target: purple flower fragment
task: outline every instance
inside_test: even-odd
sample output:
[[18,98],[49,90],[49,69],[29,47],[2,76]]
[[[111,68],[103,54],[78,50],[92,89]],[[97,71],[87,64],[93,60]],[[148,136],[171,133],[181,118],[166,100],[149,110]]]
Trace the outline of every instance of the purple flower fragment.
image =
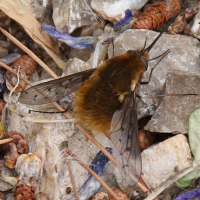
[[130,24],[130,22],[133,16],[131,10],[127,9],[125,12],[125,17],[122,19],[116,24],[115,24],[113,28],[115,32],[120,33],[121,33],[129,28]]
[[56,28],[50,25],[44,24],[41,25],[41,26],[43,30],[47,32],[47,33],[60,41],[66,42],[65,43],[69,46],[78,49],[84,49],[90,47],[88,48],[94,49],[96,44],[97,40],[96,38],[91,36],[81,37],[75,37],[68,34],[65,34],[60,32],[56,30]]
[[13,62],[21,56],[20,54],[16,53],[12,53],[10,54],[5,57],[1,59],[0,60],[1,61],[6,64],[9,64]]
[[[91,174],[89,177],[82,186],[78,192],[79,194],[79,199],[81,200],[85,200],[92,196],[95,193],[100,189],[101,185]],[[99,176],[100,176],[100,178],[104,179],[104,168],[107,163],[109,160],[104,154],[102,151],[99,151],[96,156],[92,162],[89,167]],[[113,153],[112,152],[111,148],[107,147],[106,146],[106,150],[111,153]],[[67,200],[75,200],[75,198],[74,196]]]
[[188,200],[196,198],[196,199],[200,200],[200,187],[199,189],[185,193],[181,195],[174,199],[175,200]]
[[7,89],[5,76],[3,72],[0,70],[0,92],[2,92],[6,89]]

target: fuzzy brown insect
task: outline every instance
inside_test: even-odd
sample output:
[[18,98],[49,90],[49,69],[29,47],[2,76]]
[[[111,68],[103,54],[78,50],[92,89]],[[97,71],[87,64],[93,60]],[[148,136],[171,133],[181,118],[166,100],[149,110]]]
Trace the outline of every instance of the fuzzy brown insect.
[[75,112],[78,120],[88,129],[102,132],[111,139],[111,143],[113,150],[113,155],[119,168],[128,184],[133,185],[139,180],[141,173],[141,160],[137,121],[136,97],[137,93],[143,73],[148,69],[148,54],[151,49],[173,21],[181,13],[179,12],[176,16],[165,28],[148,48],[136,51],[130,50],[122,55],[111,58],[99,65],[97,69],[92,69],[74,74],[55,80],[36,85],[24,91],[18,100],[22,103],[34,105],[57,101],[72,92],[77,91],[74,101],[75,103]]

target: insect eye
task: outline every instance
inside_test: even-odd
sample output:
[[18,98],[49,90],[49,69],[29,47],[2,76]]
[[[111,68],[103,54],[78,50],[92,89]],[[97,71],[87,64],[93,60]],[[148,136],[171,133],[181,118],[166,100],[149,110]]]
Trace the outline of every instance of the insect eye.
[[144,65],[147,70],[148,67],[148,62],[145,58],[141,57],[140,59]]

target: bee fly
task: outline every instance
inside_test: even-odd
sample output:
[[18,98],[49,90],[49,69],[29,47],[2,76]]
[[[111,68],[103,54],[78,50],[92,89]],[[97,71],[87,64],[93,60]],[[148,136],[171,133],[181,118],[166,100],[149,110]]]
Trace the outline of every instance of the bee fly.
[[148,69],[148,56],[149,52],[161,36],[180,13],[181,13],[181,10],[167,25],[148,48],[140,50],[130,50],[122,55],[111,58],[105,61],[95,69],[91,69],[77,73],[58,79],[36,85],[24,91],[20,96],[19,101],[24,104],[35,105],[58,101],[68,94],[77,91],[76,95],[74,99],[75,105],[74,111],[78,121],[82,123],[87,128],[93,131],[103,132],[107,137],[111,139],[111,143],[113,151],[113,155],[116,161],[118,167],[122,172],[123,176],[129,185],[134,185],[139,180],[141,173],[142,166],[138,132],[137,120],[136,97],[137,93],[143,73]]

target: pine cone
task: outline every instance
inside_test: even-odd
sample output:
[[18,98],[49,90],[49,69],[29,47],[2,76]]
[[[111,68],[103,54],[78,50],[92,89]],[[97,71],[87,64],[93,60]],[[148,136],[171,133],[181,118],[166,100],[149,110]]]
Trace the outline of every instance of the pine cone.
[[[28,80],[30,79],[30,77],[35,70],[35,68],[37,64],[31,57],[27,55],[23,55],[14,62],[11,66],[11,68],[16,72],[17,72],[19,68],[19,73],[20,75]],[[18,79],[15,75],[8,71],[7,71],[5,75],[6,79],[6,83],[7,87],[10,91],[16,86]],[[18,85],[13,92],[16,92],[23,91],[24,87],[25,89],[26,83],[22,80],[20,80]]]
[[15,191],[15,195],[14,193],[15,200],[35,200],[35,188],[31,186],[32,187],[26,186],[28,185],[23,185],[18,183],[16,186]]
[[179,11],[180,11],[180,7],[181,8],[179,3],[178,0],[173,0],[170,6],[163,2],[157,2],[151,5],[137,20],[132,26],[133,29],[145,29],[154,30],[158,28],[164,24]]

